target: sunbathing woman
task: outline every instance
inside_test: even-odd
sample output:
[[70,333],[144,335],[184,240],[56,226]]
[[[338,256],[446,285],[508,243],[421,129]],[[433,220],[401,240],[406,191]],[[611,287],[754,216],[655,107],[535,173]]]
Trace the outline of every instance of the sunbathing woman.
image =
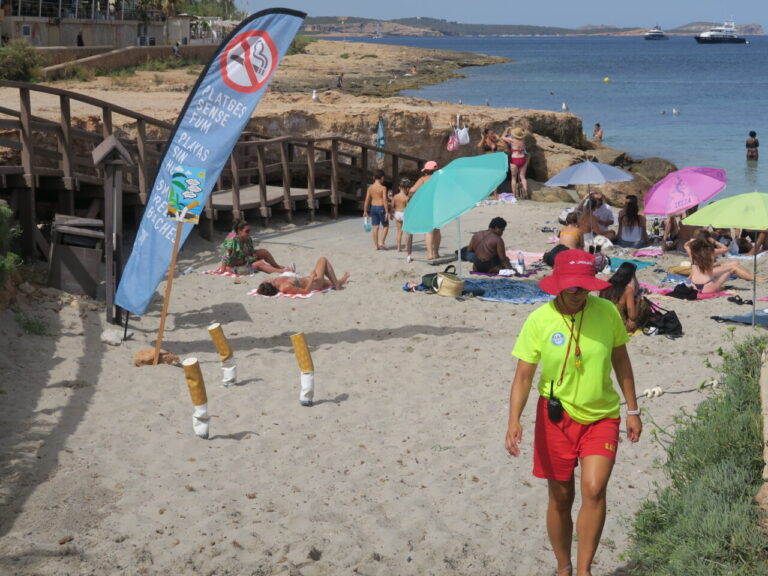
[[639,328],[643,328],[647,321],[649,313],[648,301],[644,299],[636,277],[636,265],[628,262],[623,262],[609,280],[612,286],[599,292],[601,297],[610,300],[615,304],[621,315],[628,333],[632,333]]
[[738,263],[734,261],[715,263],[716,251],[720,251],[724,246],[710,239],[704,239],[700,235],[685,244],[685,249],[692,263],[692,268],[690,279],[696,289],[702,293],[710,293],[719,291],[727,280],[733,274],[744,280],[762,282],[766,282],[765,278],[760,277],[756,278]]
[[308,294],[313,291],[331,288],[341,291],[351,275],[347,272],[338,280],[328,258],[322,257],[317,260],[314,270],[306,277],[300,277],[294,272],[289,271],[285,272],[279,277],[266,280],[258,286],[257,293],[266,296],[273,296],[279,293],[290,294]]
[[253,242],[250,236],[250,227],[246,221],[241,219],[235,219],[232,230],[225,239],[221,249],[222,257],[222,264],[215,272],[220,273],[227,272],[231,273],[248,274],[257,270],[269,273],[291,271],[293,268],[280,266],[268,250],[262,249],[254,249]]

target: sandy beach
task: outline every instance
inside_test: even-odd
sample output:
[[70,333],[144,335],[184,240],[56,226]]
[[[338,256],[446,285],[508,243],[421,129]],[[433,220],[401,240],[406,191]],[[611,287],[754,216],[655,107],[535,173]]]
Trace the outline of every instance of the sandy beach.
[[[259,246],[306,274],[319,256],[328,256],[338,272],[351,271],[348,288],[300,300],[249,296],[261,278],[234,279],[200,274],[217,266],[216,244],[192,236],[180,255],[177,271],[195,270],[175,278],[163,347],[182,358],[199,357],[208,390],[211,439],[197,439],[191,427],[192,404],[180,366],[133,367],[134,352],[154,347],[163,299],[158,294],[144,317],[131,319],[130,338],[117,347],[100,340],[108,326],[100,303],[25,284],[15,306],[0,313],[2,424],[0,502],[0,572],[7,574],[287,574],[296,575],[549,574],[555,566],[544,527],[546,485],[531,475],[533,402],[526,408],[523,456],[513,460],[504,450],[509,388],[515,364],[509,353],[525,317],[536,306],[455,299],[401,290],[405,282],[438,270],[420,261],[407,264],[403,252],[375,250],[358,217],[254,229]],[[716,375],[706,364],[717,363],[716,349],[751,332],[751,327],[717,324],[710,315],[746,313],[747,308],[721,299],[660,302],[680,315],[686,335],[678,340],[637,334],[629,345],[639,391],[661,385],[664,397],[643,399],[645,433],[637,446],[623,441],[609,492],[608,519],[593,573],[620,574],[632,515],[664,477],[658,467],[665,451],[654,439],[655,431],[668,431],[682,410],[691,410],[712,389],[696,390]],[[498,214],[508,220],[507,247],[543,253],[559,212],[567,205],[527,202],[479,207],[462,217],[462,244]],[[305,332],[316,369],[315,405],[309,409],[298,404],[299,370],[289,337],[296,332]],[[222,323],[238,364],[238,385],[223,388],[218,355],[205,328],[214,321]],[[683,256],[667,255],[639,273],[641,281],[654,282],[663,275],[653,270],[679,263]],[[27,334],[20,326],[22,316],[45,319],[48,335]],[[744,298],[751,298],[751,284],[741,280],[728,283]],[[444,246],[451,251],[457,244],[452,224],[444,230]],[[418,236],[415,256],[424,258],[423,237]]]

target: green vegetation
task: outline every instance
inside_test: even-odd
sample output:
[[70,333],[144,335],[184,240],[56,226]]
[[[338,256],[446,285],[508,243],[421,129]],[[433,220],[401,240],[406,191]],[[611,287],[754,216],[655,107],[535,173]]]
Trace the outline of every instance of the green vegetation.
[[289,55],[300,54],[305,53],[307,47],[310,43],[318,41],[317,39],[308,36],[298,35],[294,37],[294,38],[285,55]]
[[702,402],[693,415],[687,414],[678,418],[674,435],[663,432],[657,436],[665,446],[669,458],[663,468],[671,485],[658,491],[656,500],[644,504],[635,520],[633,528],[634,544],[628,555],[634,565],[632,573],[647,576],[670,576],[684,574],[711,576],[768,576],[768,535],[764,529],[766,518],[753,500],[762,484],[762,427],[759,382],[761,353],[768,347],[768,336],[759,336],[735,345],[732,353],[718,351],[722,359],[721,374],[722,392]]
[[360,55],[359,59],[374,58],[378,58],[378,55],[374,54],[366,54],[361,56]]
[[16,312],[14,318],[18,324],[26,334],[41,336],[46,336],[50,334],[47,323],[42,317],[35,315],[22,312]]
[[44,65],[42,56],[29,43],[24,40],[13,40],[7,45],[0,48],[0,80],[25,81],[32,81],[39,73],[40,68]]
[[339,58],[343,59],[347,59],[350,58],[350,54],[348,53],[343,53],[339,55]]
[[11,273],[21,264],[21,260],[19,256],[10,251],[12,240],[20,235],[20,230],[13,222],[13,213],[9,206],[4,202],[0,202],[0,288],[4,286]]

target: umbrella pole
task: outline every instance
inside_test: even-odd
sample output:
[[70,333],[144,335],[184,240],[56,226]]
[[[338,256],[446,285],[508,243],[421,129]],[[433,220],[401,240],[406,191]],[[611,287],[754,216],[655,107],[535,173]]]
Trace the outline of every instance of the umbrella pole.
[[458,267],[458,276],[461,277],[462,273],[462,269],[461,246],[461,236],[460,217],[456,218],[457,226],[457,245]]
[[754,246],[755,252],[753,256],[753,296],[752,300],[753,302],[753,306],[752,327],[755,328],[756,303],[757,300],[756,295],[756,287],[757,269],[756,265],[757,257],[757,246]]

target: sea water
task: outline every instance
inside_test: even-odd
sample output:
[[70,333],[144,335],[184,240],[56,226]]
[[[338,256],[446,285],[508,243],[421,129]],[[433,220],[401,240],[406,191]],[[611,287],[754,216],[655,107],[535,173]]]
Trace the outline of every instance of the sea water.
[[[466,77],[402,93],[407,96],[479,106],[506,107],[560,111],[564,101],[570,112],[582,118],[585,133],[590,137],[595,123],[599,122],[605,131],[604,145],[625,151],[635,159],[658,156],[669,160],[679,166],[709,166],[726,169],[728,187],[714,199],[755,190],[768,192],[768,37],[750,37],[748,45],[698,45],[692,37],[672,37],[667,41],[647,41],[640,37],[477,37],[405,38],[379,38],[370,42],[429,48],[477,52],[511,58],[511,62],[493,66],[465,68],[460,71]],[[765,141],[760,160],[747,162],[744,144],[750,130],[755,130]]]

